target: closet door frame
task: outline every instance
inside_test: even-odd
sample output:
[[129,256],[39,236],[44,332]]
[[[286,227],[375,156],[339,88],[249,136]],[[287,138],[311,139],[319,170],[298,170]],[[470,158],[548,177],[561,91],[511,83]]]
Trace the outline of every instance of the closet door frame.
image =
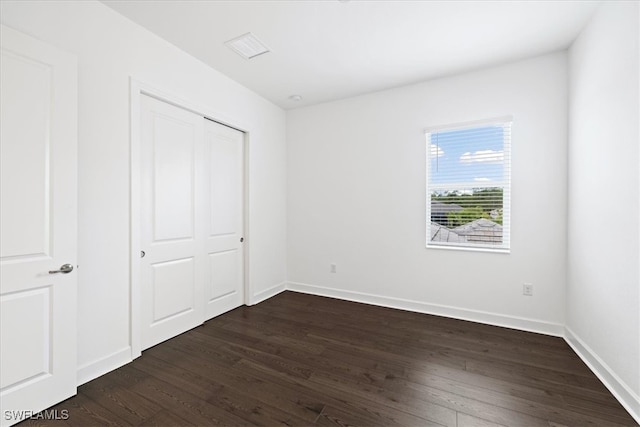
[[252,293],[249,272],[250,233],[249,224],[249,168],[250,130],[248,125],[219,112],[180,97],[130,77],[130,235],[130,337],[131,359],[135,359],[141,355],[142,350],[141,327],[142,308],[141,285],[141,199],[142,191],[141,184],[142,180],[141,153],[141,104],[143,95],[152,97],[161,101],[192,112],[206,118],[235,129],[244,133],[243,150],[244,154],[243,167],[243,235],[244,239],[243,248],[243,263],[244,273],[243,278],[244,304],[250,305]]

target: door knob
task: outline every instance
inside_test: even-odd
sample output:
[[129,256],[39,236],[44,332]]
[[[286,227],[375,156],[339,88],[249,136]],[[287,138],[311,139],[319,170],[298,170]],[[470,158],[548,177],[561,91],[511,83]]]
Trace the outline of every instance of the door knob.
[[71,272],[72,270],[73,272],[73,266],[70,264],[65,264],[61,266],[59,270],[51,270],[50,269],[49,274],[54,274],[61,273],[66,274]]

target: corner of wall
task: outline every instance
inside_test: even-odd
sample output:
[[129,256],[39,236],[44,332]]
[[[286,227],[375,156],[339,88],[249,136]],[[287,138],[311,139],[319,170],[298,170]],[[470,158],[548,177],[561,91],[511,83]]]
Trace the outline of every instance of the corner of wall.
[[78,367],[77,372],[77,385],[79,386],[95,379],[105,374],[121,367],[129,363],[133,360],[131,347],[128,346],[99,359]]
[[584,341],[573,332],[569,327],[565,326],[564,339],[574,351],[600,380],[636,421],[640,424],[640,397],[619,377],[615,373]]
[[278,294],[287,290],[287,282],[282,282],[269,288],[265,290],[259,292],[251,296],[250,300],[248,305],[255,305],[277,295]]

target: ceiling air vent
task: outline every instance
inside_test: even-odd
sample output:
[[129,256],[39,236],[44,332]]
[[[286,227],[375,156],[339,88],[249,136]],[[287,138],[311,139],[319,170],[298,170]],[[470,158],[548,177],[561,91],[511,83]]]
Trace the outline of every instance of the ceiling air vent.
[[250,59],[270,51],[255,35],[250,32],[225,42],[226,45],[245,59]]

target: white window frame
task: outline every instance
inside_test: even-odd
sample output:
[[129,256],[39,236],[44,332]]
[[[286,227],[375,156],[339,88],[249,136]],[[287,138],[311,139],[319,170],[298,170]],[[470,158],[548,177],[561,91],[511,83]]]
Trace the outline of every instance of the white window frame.
[[[425,181],[426,187],[426,215],[425,219],[426,231],[426,249],[439,249],[463,251],[474,251],[498,253],[510,253],[511,249],[511,194],[512,180],[511,157],[511,138],[513,126],[513,119],[510,115],[497,118],[454,124],[429,127],[424,130],[425,136],[426,177]],[[503,185],[503,219],[502,223],[503,233],[501,245],[467,243],[431,242],[431,199],[432,187],[429,182],[431,163],[431,135],[435,133],[461,130],[484,127],[493,125],[509,126],[509,133],[503,137],[504,167],[509,172]],[[489,188],[496,187],[496,185],[485,185],[473,182],[460,182],[450,185],[451,189],[462,188]],[[441,189],[446,186],[439,186],[436,188]]]

